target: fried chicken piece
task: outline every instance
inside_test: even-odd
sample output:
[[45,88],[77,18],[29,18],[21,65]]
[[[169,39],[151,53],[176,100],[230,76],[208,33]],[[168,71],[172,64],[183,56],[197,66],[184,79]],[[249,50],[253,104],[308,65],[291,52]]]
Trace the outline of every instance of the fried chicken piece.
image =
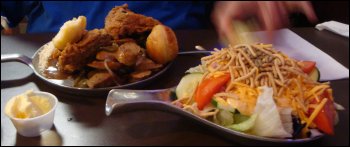
[[102,29],[102,30],[95,29],[86,33],[79,42],[71,44],[67,44],[67,45],[61,53],[58,59],[58,65],[59,69],[65,72],[71,73],[77,70],[79,70],[88,63],[92,61],[97,53],[99,51],[100,47],[109,46],[112,44],[112,40],[113,38],[109,35]]
[[121,6],[117,6],[111,10],[105,19],[105,28],[108,33],[109,34],[115,38],[117,38],[129,36],[137,34],[141,34],[145,32],[150,32],[155,25],[160,24],[161,24],[158,20],[139,14],[137,14],[129,10],[127,4],[125,4]]

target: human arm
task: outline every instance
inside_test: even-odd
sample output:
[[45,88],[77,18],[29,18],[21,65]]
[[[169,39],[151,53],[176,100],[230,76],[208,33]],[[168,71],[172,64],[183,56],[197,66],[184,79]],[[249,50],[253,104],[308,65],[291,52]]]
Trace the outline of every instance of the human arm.
[[245,20],[253,18],[259,22],[259,26],[264,30],[267,30],[271,39],[273,35],[271,30],[273,30],[289,26],[289,14],[297,12],[305,14],[310,22],[316,22],[317,18],[310,2],[302,1],[295,2],[293,1],[287,2],[273,1],[275,2],[257,1],[251,1],[247,2],[237,1],[232,2],[230,1],[219,1],[214,5],[214,9],[212,13],[212,20],[220,37],[223,39],[227,39],[231,44],[237,42],[237,35],[234,31],[232,26],[235,20]]

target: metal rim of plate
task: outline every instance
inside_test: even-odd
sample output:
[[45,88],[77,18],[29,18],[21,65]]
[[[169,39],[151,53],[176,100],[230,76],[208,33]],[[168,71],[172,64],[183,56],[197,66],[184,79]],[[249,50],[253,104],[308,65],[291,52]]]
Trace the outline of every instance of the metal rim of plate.
[[[311,142],[319,139],[326,135],[322,134],[308,138],[297,139],[289,138],[284,139],[278,138],[273,138],[258,136],[237,131],[229,129],[202,118],[182,109],[171,104],[172,99],[171,94],[175,89],[173,86],[172,88],[152,90],[142,90],[120,89],[114,89],[109,92],[106,102],[105,111],[107,116],[111,116],[112,112],[126,112],[134,110],[159,110],[168,112],[180,115],[195,121],[199,123],[209,129],[215,130],[214,132],[231,140],[235,140],[246,144],[257,145],[253,143],[259,143],[275,145],[292,144],[297,144]],[[245,142],[242,140],[249,141],[255,141],[253,142]]]
[[150,102],[144,101],[146,102],[142,102],[126,103],[122,104],[118,107],[112,109],[121,109],[122,111],[116,113],[121,113],[130,111],[145,110],[159,110],[167,112],[172,113],[185,117],[194,122],[209,128],[205,128],[212,131],[218,135],[235,142],[240,143],[243,145],[273,145],[271,146],[278,145],[294,145],[307,143],[319,140],[326,135],[323,134],[312,138],[294,139],[290,138],[286,139],[271,138],[258,136],[244,133],[242,132],[232,130],[216,124],[207,120],[194,115],[189,112],[176,108],[176,107],[164,102]]

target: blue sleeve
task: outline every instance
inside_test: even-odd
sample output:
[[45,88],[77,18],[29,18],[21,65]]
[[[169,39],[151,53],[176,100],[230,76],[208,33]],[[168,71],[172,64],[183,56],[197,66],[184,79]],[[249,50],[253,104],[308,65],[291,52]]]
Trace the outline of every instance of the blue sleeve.
[[14,27],[17,26],[20,21],[27,15],[28,15],[35,6],[39,4],[39,2],[31,1],[1,1],[1,16],[4,16],[8,18],[9,24],[10,27]]
[[13,1],[1,1],[1,15],[6,16],[10,22],[10,28],[15,26],[26,16],[28,19],[27,33],[52,32],[58,32],[59,28],[63,25],[63,23],[81,15],[87,16],[87,29],[90,30],[96,28],[103,28],[106,15],[107,15],[112,8],[127,3],[129,4],[129,9],[135,12],[157,19],[164,24],[174,29],[196,29],[207,28],[210,23],[210,8],[207,7],[212,5],[212,2],[196,2],[190,1],[186,2],[158,1],[134,1],[130,2],[122,1],[50,1],[44,1],[40,2],[36,1],[25,1],[21,2]]

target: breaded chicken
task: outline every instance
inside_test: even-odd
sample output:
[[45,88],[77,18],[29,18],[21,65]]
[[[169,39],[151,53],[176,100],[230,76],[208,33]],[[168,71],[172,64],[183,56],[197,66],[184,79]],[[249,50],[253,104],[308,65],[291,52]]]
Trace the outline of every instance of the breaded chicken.
[[121,38],[137,34],[141,34],[145,32],[150,32],[155,25],[160,24],[161,24],[158,20],[143,15],[137,14],[129,10],[127,4],[125,4],[121,6],[117,6],[110,11],[105,20],[105,28],[106,32],[115,38]]
[[58,59],[58,65],[59,69],[69,73],[79,70],[83,67],[88,63],[92,61],[97,53],[99,51],[100,47],[110,46],[112,43],[113,38],[109,35],[107,34],[105,30],[93,29],[95,30],[88,31],[82,38],[79,42],[71,44],[67,44],[67,45],[61,53]]

